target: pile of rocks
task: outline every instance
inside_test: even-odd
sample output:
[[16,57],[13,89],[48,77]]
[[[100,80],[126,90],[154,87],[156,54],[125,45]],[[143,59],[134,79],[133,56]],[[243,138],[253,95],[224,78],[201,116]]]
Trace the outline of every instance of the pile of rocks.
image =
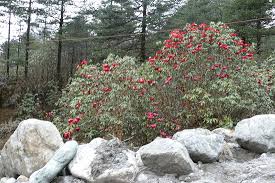
[[240,121],[235,128],[235,130],[223,129],[222,128],[211,131],[204,129],[189,129],[181,131],[175,134],[172,139],[166,138],[157,138],[152,142],[139,148],[137,152],[129,150],[126,145],[117,139],[107,140],[100,138],[93,139],[89,144],[78,145],[76,141],[69,141],[64,144],[59,132],[54,125],[50,122],[33,119],[26,120],[21,122],[16,130],[6,143],[1,152],[0,161],[0,183],[84,183],[88,182],[95,183],[185,183],[189,182],[196,183],[249,183],[253,182],[270,183],[275,182],[275,137],[275,114],[269,114],[267,115],[260,115]]

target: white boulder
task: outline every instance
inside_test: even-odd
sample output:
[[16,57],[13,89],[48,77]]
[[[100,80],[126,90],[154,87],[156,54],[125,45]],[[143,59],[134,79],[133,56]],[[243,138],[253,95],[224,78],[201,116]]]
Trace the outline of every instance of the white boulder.
[[195,169],[195,165],[191,159],[190,158],[187,149],[180,143],[174,140],[167,138],[162,138],[158,137],[152,142],[148,144],[143,146],[139,149],[137,153],[137,158],[139,155],[145,167],[149,168],[149,170],[159,175],[164,174],[174,174],[181,175],[188,174],[194,171]]
[[63,141],[58,130],[51,122],[34,119],[28,119],[20,123],[18,127],[5,144],[1,153],[4,170],[7,177],[15,177],[19,175],[23,175],[28,177],[35,171],[41,168],[51,159],[55,152],[59,147],[63,145]]
[[73,176],[86,180],[90,182],[110,182],[114,183],[119,182],[131,182],[135,177],[138,171],[138,168],[134,152],[127,149],[122,144],[118,139],[114,139],[109,141],[99,138],[92,140],[89,144],[81,145],[79,147],[76,155],[69,165],[69,169]]
[[200,161],[204,163],[208,163],[217,161],[219,159],[219,155],[223,152],[223,148],[225,143],[223,136],[214,133],[206,129],[196,128],[198,129],[189,129],[178,132],[173,136],[173,138],[181,143],[186,147],[191,158],[194,162],[196,162]]
[[265,115],[257,115],[255,116],[241,121],[236,125],[235,130],[236,141],[238,142],[240,146],[253,152],[260,153],[271,152],[275,152],[275,114],[269,114]]

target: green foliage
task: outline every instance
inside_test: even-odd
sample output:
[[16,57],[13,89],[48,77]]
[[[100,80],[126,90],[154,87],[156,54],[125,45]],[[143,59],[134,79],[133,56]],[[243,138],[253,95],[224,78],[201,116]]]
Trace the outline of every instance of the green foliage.
[[194,1],[192,0],[188,0],[185,5],[184,5],[177,11],[175,19],[176,17],[179,22],[179,18],[182,18],[180,19],[181,21],[180,22],[190,23],[194,22],[201,23],[206,23],[222,21],[224,20],[224,18],[226,6],[232,0],[198,0]]
[[31,93],[27,92],[23,97],[18,107],[17,113],[18,119],[38,118],[42,118],[43,117],[40,109],[41,105],[40,107],[41,104],[38,98],[36,97],[38,96]]
[[[58,89],[56,82],[52,81],[50,81],[46,84],[42,85],[38,85],[37,88],[32,88],[32,91],[29,87],[24,87],[23,83],[20,89],[16,94],[18,94],[21,99],[17,105],[17,119],[22,120],[20,119],[35,118],[44,119],[45,117],[48,118],[50,117],[47,112],[53,109],[57,100],[58,100],[60,96],[60,92]],[[26,90],[27,91],[22,91],[22,90]],[[45,115],[46,112],[46,117]]]

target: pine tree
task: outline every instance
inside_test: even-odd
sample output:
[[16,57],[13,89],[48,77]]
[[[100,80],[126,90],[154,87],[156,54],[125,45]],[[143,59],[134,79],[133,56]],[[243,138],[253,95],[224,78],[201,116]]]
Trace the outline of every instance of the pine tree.
[[[272,13],[272,2],[271,4],[269,0],[232,0],[227,10],[227,21],[232,22],[237,21],[241,23],[232,24],[232,28],[233,27],[237,30],[241,37],[247,41],[254,42],[255,40],[256,44],[257,52],[260,53],[261,41],[263,35],[266,30],[266,25],[271,21]],[[252,20],[250,21],[245,21],[247,20]]]
[[[56,21],[58,24],[58,31],[57,35],[58,41],[57,58],[56,69],[56,79],[58,83],[59,89],[60,91],[62,88],[62,84],[63,82],[61,70],[62,62],[62,56],[63,38],[63,30],[65,18],[67,18],[65,14],[65,8],[69,5],[71,5],[72,0],[38,0],[39,3],[45,6],[49,6],[53,7],[51,11],[55,14],[58,14],[58,18],[55,17]],[[50,12],[46,12],[44,13],[48,13]]]
[[92,28],[95,35],[101,37],[96,40],[96,47],[101,49],[96,50],[100,59],[102,59],[107,56],[108,52],[112,52],[121,55],[129,54],[136,46],[136,36],[131,35],[135,33],[137,20],[133,6],[132,2],[128,0],[104,0],[102,4],[98,9],[93,11],[92,14],[94,17],[94,23],[92,23]]
[[5,11],[1,14],[0,15],[3,16],[6,14],[8,14],[8,33],[7,46],[6,63],[6,73],[8,78],[10,75],[10,49],[11,33],[11,27],[12,21],[11,23],[11,18],[14,13],[16,9],[17,1],[15,0],[3,0],[1,1],[0,2],[0,6],[6,8],[6,11]]

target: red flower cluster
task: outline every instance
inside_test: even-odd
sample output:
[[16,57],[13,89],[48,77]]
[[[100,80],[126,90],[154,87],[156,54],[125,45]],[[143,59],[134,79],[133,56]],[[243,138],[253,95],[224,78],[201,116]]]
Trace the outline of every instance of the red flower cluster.
[[109,65],[107,64],[103,64],[103,71],[106,72],[110,72],[111,69]]
[[69,125],[78,124],[81,119],[79,118],[81,117],[77,117],[75,118],[70,118],[68,119],[68,123]]

